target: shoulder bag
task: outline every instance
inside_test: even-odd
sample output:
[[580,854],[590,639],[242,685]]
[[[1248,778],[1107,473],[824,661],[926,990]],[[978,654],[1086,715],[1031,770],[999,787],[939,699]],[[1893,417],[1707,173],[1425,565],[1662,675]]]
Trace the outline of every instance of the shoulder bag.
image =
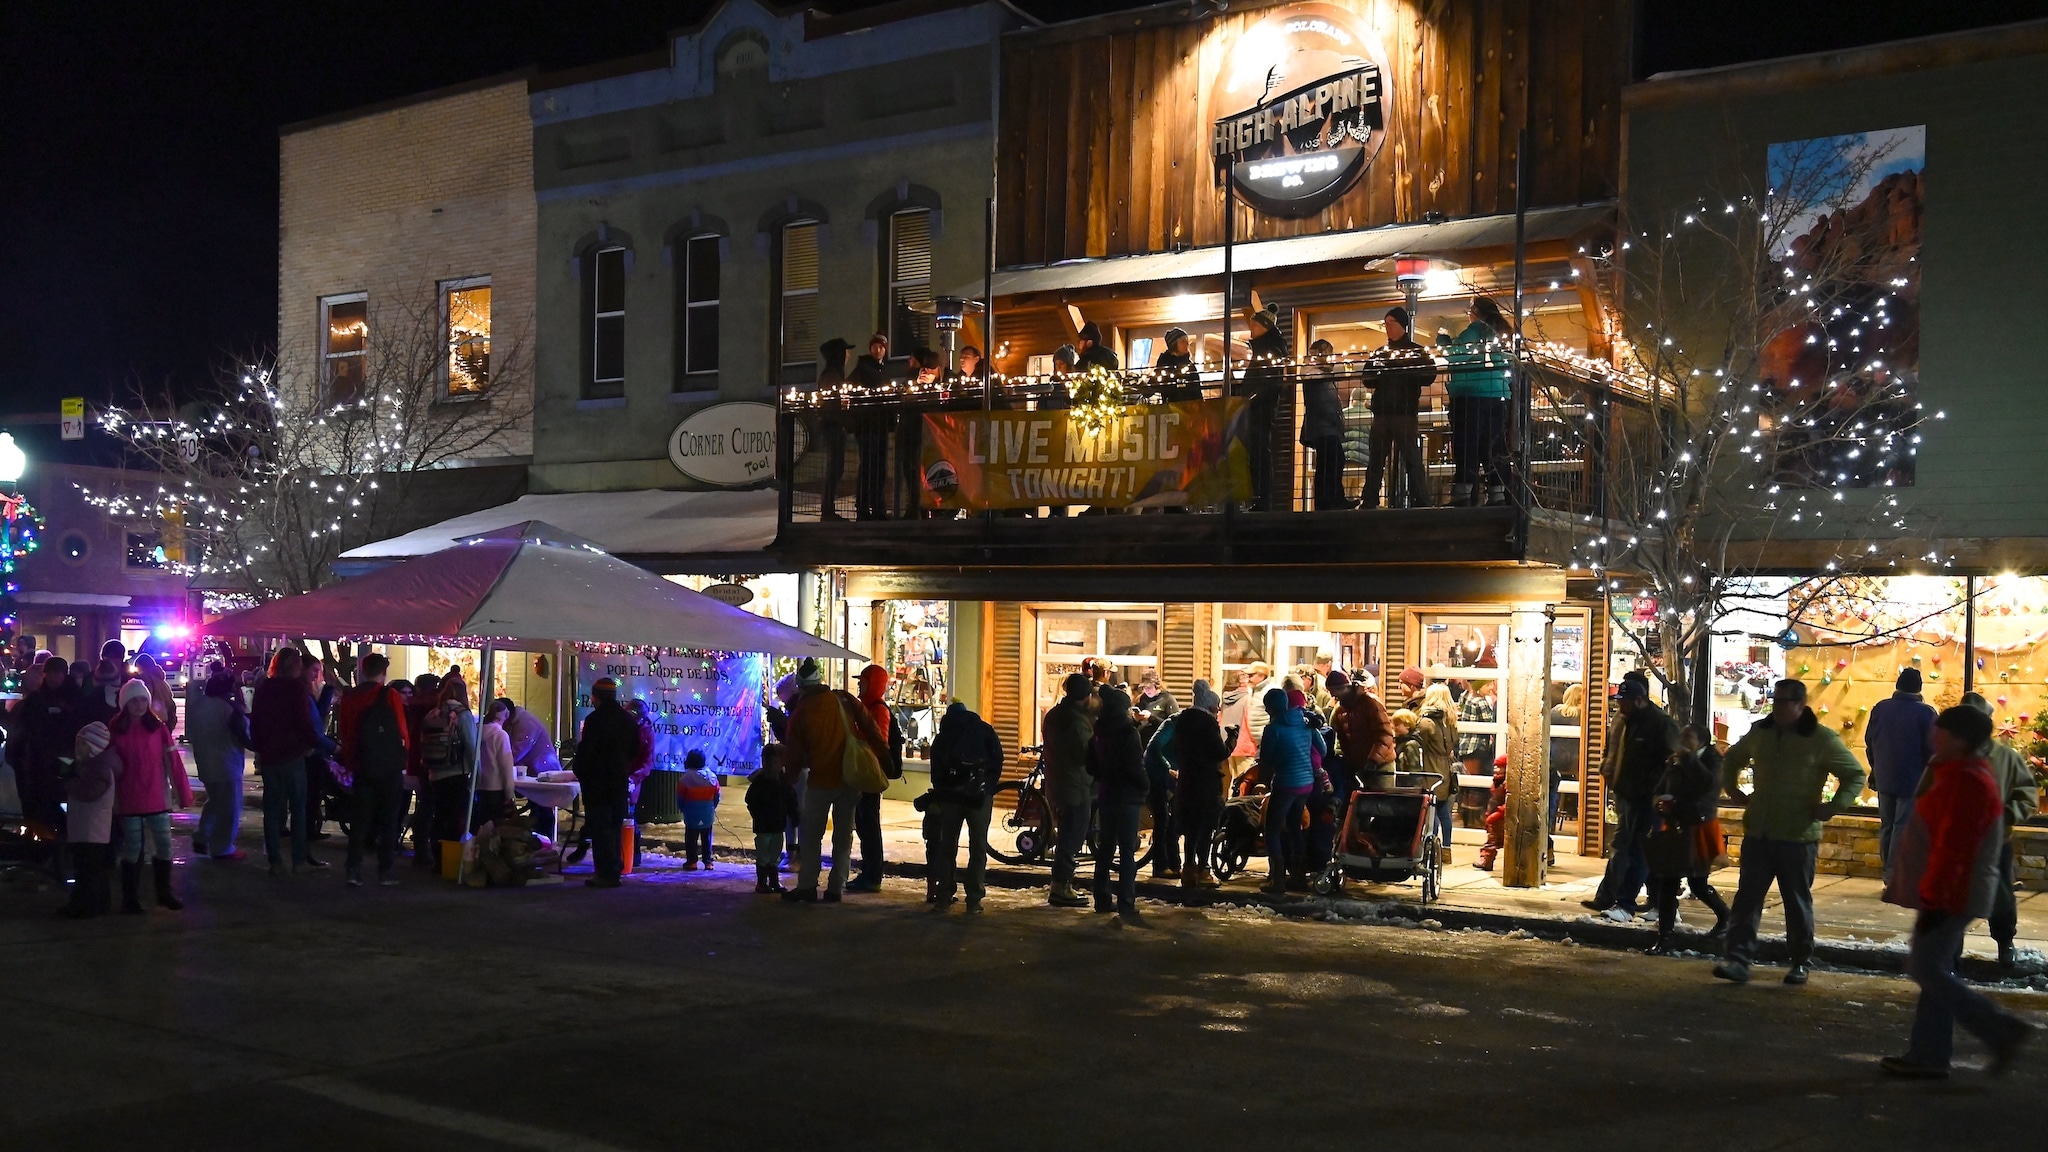
[[886,791],[889,781],[874,750],[860,737],[857,724],[845,714],[846,703],[841,700],[841,716],[845,737],[841,768],[843,784],[861,792],[878,794]]

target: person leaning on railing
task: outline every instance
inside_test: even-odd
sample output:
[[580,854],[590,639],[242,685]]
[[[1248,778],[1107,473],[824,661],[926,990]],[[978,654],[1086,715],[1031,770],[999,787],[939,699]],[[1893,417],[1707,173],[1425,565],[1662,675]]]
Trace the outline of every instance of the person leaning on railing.
[[1318,339],[1310,347],[1309,359],[1301,374],[1301,393],[1304,412],[1299,437],[1300,444],[1314,453],[1315,472],[1313,485],[1314,509],[1318,511],[1345,509],[1351,506],[1343,485],[1343,409],[1345,401],[1334,360],[1334,348],[1328,340]]
[[1452,505],[1507,504],[1506,454],[1511,372],[1507,345],[1513,330],[1493,300],[1476,294],[1468,305],[1466,328],[1454,339],[1448,351],[1450,411],[1454,468]]
[[1167,402],[1197,401],[1202,399],[1200,376],[1191,356],[1189,334],[1182,328],[1174,327],[1166,330],[1161,341],[1163,349],[1154,361],[1152,387],[1161,392]]
[[820,349],[821,364],[816,386],[818,417],[818,434],[826,449],[826,462],[822,498],[821,520],[841,520],[836,504],[838,490],[844,474],[846,426],[841,414],[843,405],[837,396],[846,383],[847,359],[853,345],[844,339],[834,338],[825,342]]
[[[1386,344],[1366,357],[1365,382],[1372,389],[1368,468],[1359,506],[1377,509],[1390,457],[1397,457],[1390,503],[1391,507],[1426,506],[1432,502],[1421,451],[1419,428],[1420,394],[1435,382],[1437,362],[1410,337],[1411,317],[1403,307],[1391,308],[1384,317]],[[1403,476],[1407,481],[1405,495],[1402,490]]]

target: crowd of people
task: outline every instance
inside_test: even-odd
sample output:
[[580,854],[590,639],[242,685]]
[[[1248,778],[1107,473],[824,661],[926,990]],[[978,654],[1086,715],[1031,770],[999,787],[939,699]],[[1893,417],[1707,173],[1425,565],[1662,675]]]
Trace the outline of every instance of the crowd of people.
[[[1430,794],[1447,863],[1458,767],[1493,751],[1457,729],[1460,716],[1492,715],[1492,697],[1408,667],[1379,694],[1372,673],[1304,666],[1283,677],[1254,662],[1223,695],[1198,678],[1184,708],[1149,667],[1132,686],[1115,663],[1091,657],[1061,684],[1061,699],[1043,715],[1041,761],[1053,836],[1050,904],[1135,918],[1140,826],[1151,814],[1153,879],[1214,888],[1211,848],[1227,797],[1262,791],[1269,895],[1303,890],[1329,859],[1335,833],[1354,792],[1389,790],[1404,771]],[[315,853],[326,803],[347,802],[346,883],[360,887],[373,852],[378,884],[392,885],[409,814],[417,866],[439,868],[438,851],[513,810],[518,776],[561,768],[545,725],[504,697],[476,717],[461,670],[392,681],[385,655],[363,654],[345,691],[328,682],[321,659],[288,646],[274,651],[251,692],[217,661],[187,697],[184,728],[206,796],[192,844],[196,857],[235,862],[247,757],[263,779],[263,848],[273,877],[329,868]],[[1854,807],[1868,778],[1860,761],[1809,706],[1802,681],[1774,684],[1770,712],[1722,754],[1704,729],[1680,726],[1652,700],[1645,674],[1631,671],[1615,691],[1600,770],[1618,815],[1612,855],[1588,908],[1621,921],[1655,912],[1654,954],[1672,953],[1681,886],[1711,910],[1724,957],[1712,974],[1739,984],[1751,980],[1761,913],[1774,886],[1785,910],[1788,984],[1807,983],[1816,944],[1812,889],[1824,824]],[[2038,809],[2034,775],[2019,753],[1992,739],[1991,705],[1975,692],[1939,714],[1922,699],[1919,671],[1908,668],[1871,718],[1866,740],[1880,797],[1885,899],[1917,910],[1908,971],[1923,989],[1908,1053],[1883,1062],[1888,1073],[1921,1079],[1947,1075],[1955,1023],[1980,1036],[2002,1068],[2033,1031],[1955,976],[1967,925],[1988,917],[2002,964],[2012,964],[2016,930],[2011,829]],[[61,915],[80,919],[110,911],[109,867],[118,870],[122,913],[140,914],[145,859],[158,907],[178,911],[170,816],[194,800],[174,739],[179,704],[161,667],[112,643],[92,665],[39,653],[24,696],[6,716],[6,753],[27,818],[60,832],[72,885]],[[802,903],[834,903],[883,883],[880,793],[902,773],[904,738],[886,702],[886,670],[863,668],[854,693],[828,687],[823,665],[808,658],[777,687],[771,741],[746,791],[758,891]],[[932,739],[925,813],[928,900],[943,912],[965,887],[967,912],[981,912],[993,796],[1003,777],[1004,747],[991,725],[954,700]],[[655,757],[649,715],[604,678],[595,683],[574,756],[596,889],[618,887],[627,868],[622,833]],[[679,776],[687,868],[708,867],[720,782],[692,749]],[[1739,873],[1732,905],[1713,888],[1710,872],[1726,851],[1718,816],[1724,795],[1744,807]],[[1086,893],[1076,889],[1078,855],[1091,838],[1096,864]],[[1489,868],[1500,846],[1497,810],[1477,866]],[[1503,757],[1496,760],[1492,806],[1504,800]],[[957,861],[962,831],[970,843],[964,877]]]
[[[1646,887],[1656,915],[1655,955],[1671,952],[1680,882],[1716,915],[1706,937],[1722,942],[1724,956],[1712,975],[1738,984],[1752,980],[1761,914],[1774,887],[1786,917],[1787,985],[1808,983],[1815,950],[1813,888],[1824,825],[1854,807],[1871,776],[1833,728],[1818,721],[1803,681],[1783,678],[1772,687],[1770,711],[1721,755],[1700,728],[1681,728],[1651,700],[1646,676],[1632,672],[1620,685],[1603,768],[1619,814],[1615,845],[1599,889],[1586,907],[1623,921],[1642,913]],[[1916,910],[1908,970],[1922,990],[1907,1054],[1882,1061],[1887,1073],[1924,1080],[1948,1075],[1954,1025],[1960,1022],[1988,1045],[1996,1072],[2011,1060],[2033,1029],[1963,984],[1956,974],[1966,929],[1975,919],[1988,919],[2001,967],[2013,965],[2016,930],[2011,830],[2038,809],[2037,784],[2023,757],[1993,737],[1992,706],[1976,692],[1940,713],[1924,701],[1919,670],[1902,670],[1892,697],[1873,708],[1865,737],[1880,800],[1880,839],[1886,901]],[[1737,886],[1732,905],[1723,901],[1708,877],[1726,848],[1717,817],[1723,795],[1743,807]]]
[[[1414,507],[1435,504],[1422,454],[1420,411],[1423,393],[1444,376],[1454,474],[1449,503],[1458,506],[1509,503],[1511,366],[1505,351],[1514,328],[1491,298],[1477,294],[1468,301],[1465,327],[1454,337],[1441,333],[1435,353],[1414,340],[1408,310],[1394,306],[1381,319],[1386,342],[1361,359],[1341,358],[1327,340],[1314,340],[1296,365],[1274,310],[1253,304],[1244,309],[1248,335],[1244,367],[1229,383],[1230,394],[1247,400],[1244,443],[1251,485],[1248,508],[1260,512],[1287,507],[1286,495],[1275,491],[1275,436],[1283,390],[1299,380],[1302,413],[1297,441],[1313,458],[1312,507],[1318,511],[1381,506]],[[812,402],[818,410],[818,433],[826,449],[821,517],[837,521],[849,435],[858,449],[853,503],[859,520],[920,518],[924,483],[920,456],[922,417],[926,411],[980,407],[990,379],[988,362],[974,345],[961,348],[956,369],[928,346],[892,360],[890,335],[877,331],[857,359],[853,344],[838,338],[823,343]],[[1052,354],[1052,380],[988,398],[997,409],[1030,401],[1046,411],[1070,406],[1066,383],[1095,370],[1122,372],[1125,366],[1091,321]],[[1188,331],[1177,326],[1164,332],[1154,364],[1132,373],[1127,390],[1137,402],[1172,403],[1205,398]],[[1372,420],[1363,486],[1355,498],[1346,487],[1345,410],[1360,387],[1369,390]]]

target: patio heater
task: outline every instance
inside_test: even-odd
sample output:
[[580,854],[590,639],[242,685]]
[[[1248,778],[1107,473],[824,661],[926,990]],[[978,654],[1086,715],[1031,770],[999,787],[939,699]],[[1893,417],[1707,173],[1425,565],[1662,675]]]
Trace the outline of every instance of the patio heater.
[[1419,321],[1418,310],[1419,297],[1425,285],[1432,267],[1428,257],[1403,255],[1395,258],[1395,282],[1404,294],[1404,306],[1411,319],[1411,326]]
[[[938,332],[947,372],[955,370],[959,331],[967,314],[981,312],[984,307],[983,302],[955,296],[939,296],[930,301],[916,303],[909,306],[913,312],[932,316],[933,326]],[[984,349],[984,364],[988,359],[990,352]]]

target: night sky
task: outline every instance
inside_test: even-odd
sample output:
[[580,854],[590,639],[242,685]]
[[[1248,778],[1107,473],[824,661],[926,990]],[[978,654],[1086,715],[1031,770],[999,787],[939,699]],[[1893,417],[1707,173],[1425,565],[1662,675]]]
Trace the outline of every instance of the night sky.
[[[549,70],[661,49],[666,30],[692,23],[712,4],[705,0],[499,0],[490,4],[395,0],[127,5],[66,0],[8,0],[0,5],[0,416],[48,410],[66,393],[104,401],[136,381],[191,385],[229,355],[269,344],[275,328],[277,129],[283,124],[530,65]],[[2048,0],[1977,0],[1935,5],[1921,0],[1645,0],[1638,74],[1700,67],[2048,16]],[[1065,0],[1022,0],[1020,7],[1048,21],[1136,5]]]

